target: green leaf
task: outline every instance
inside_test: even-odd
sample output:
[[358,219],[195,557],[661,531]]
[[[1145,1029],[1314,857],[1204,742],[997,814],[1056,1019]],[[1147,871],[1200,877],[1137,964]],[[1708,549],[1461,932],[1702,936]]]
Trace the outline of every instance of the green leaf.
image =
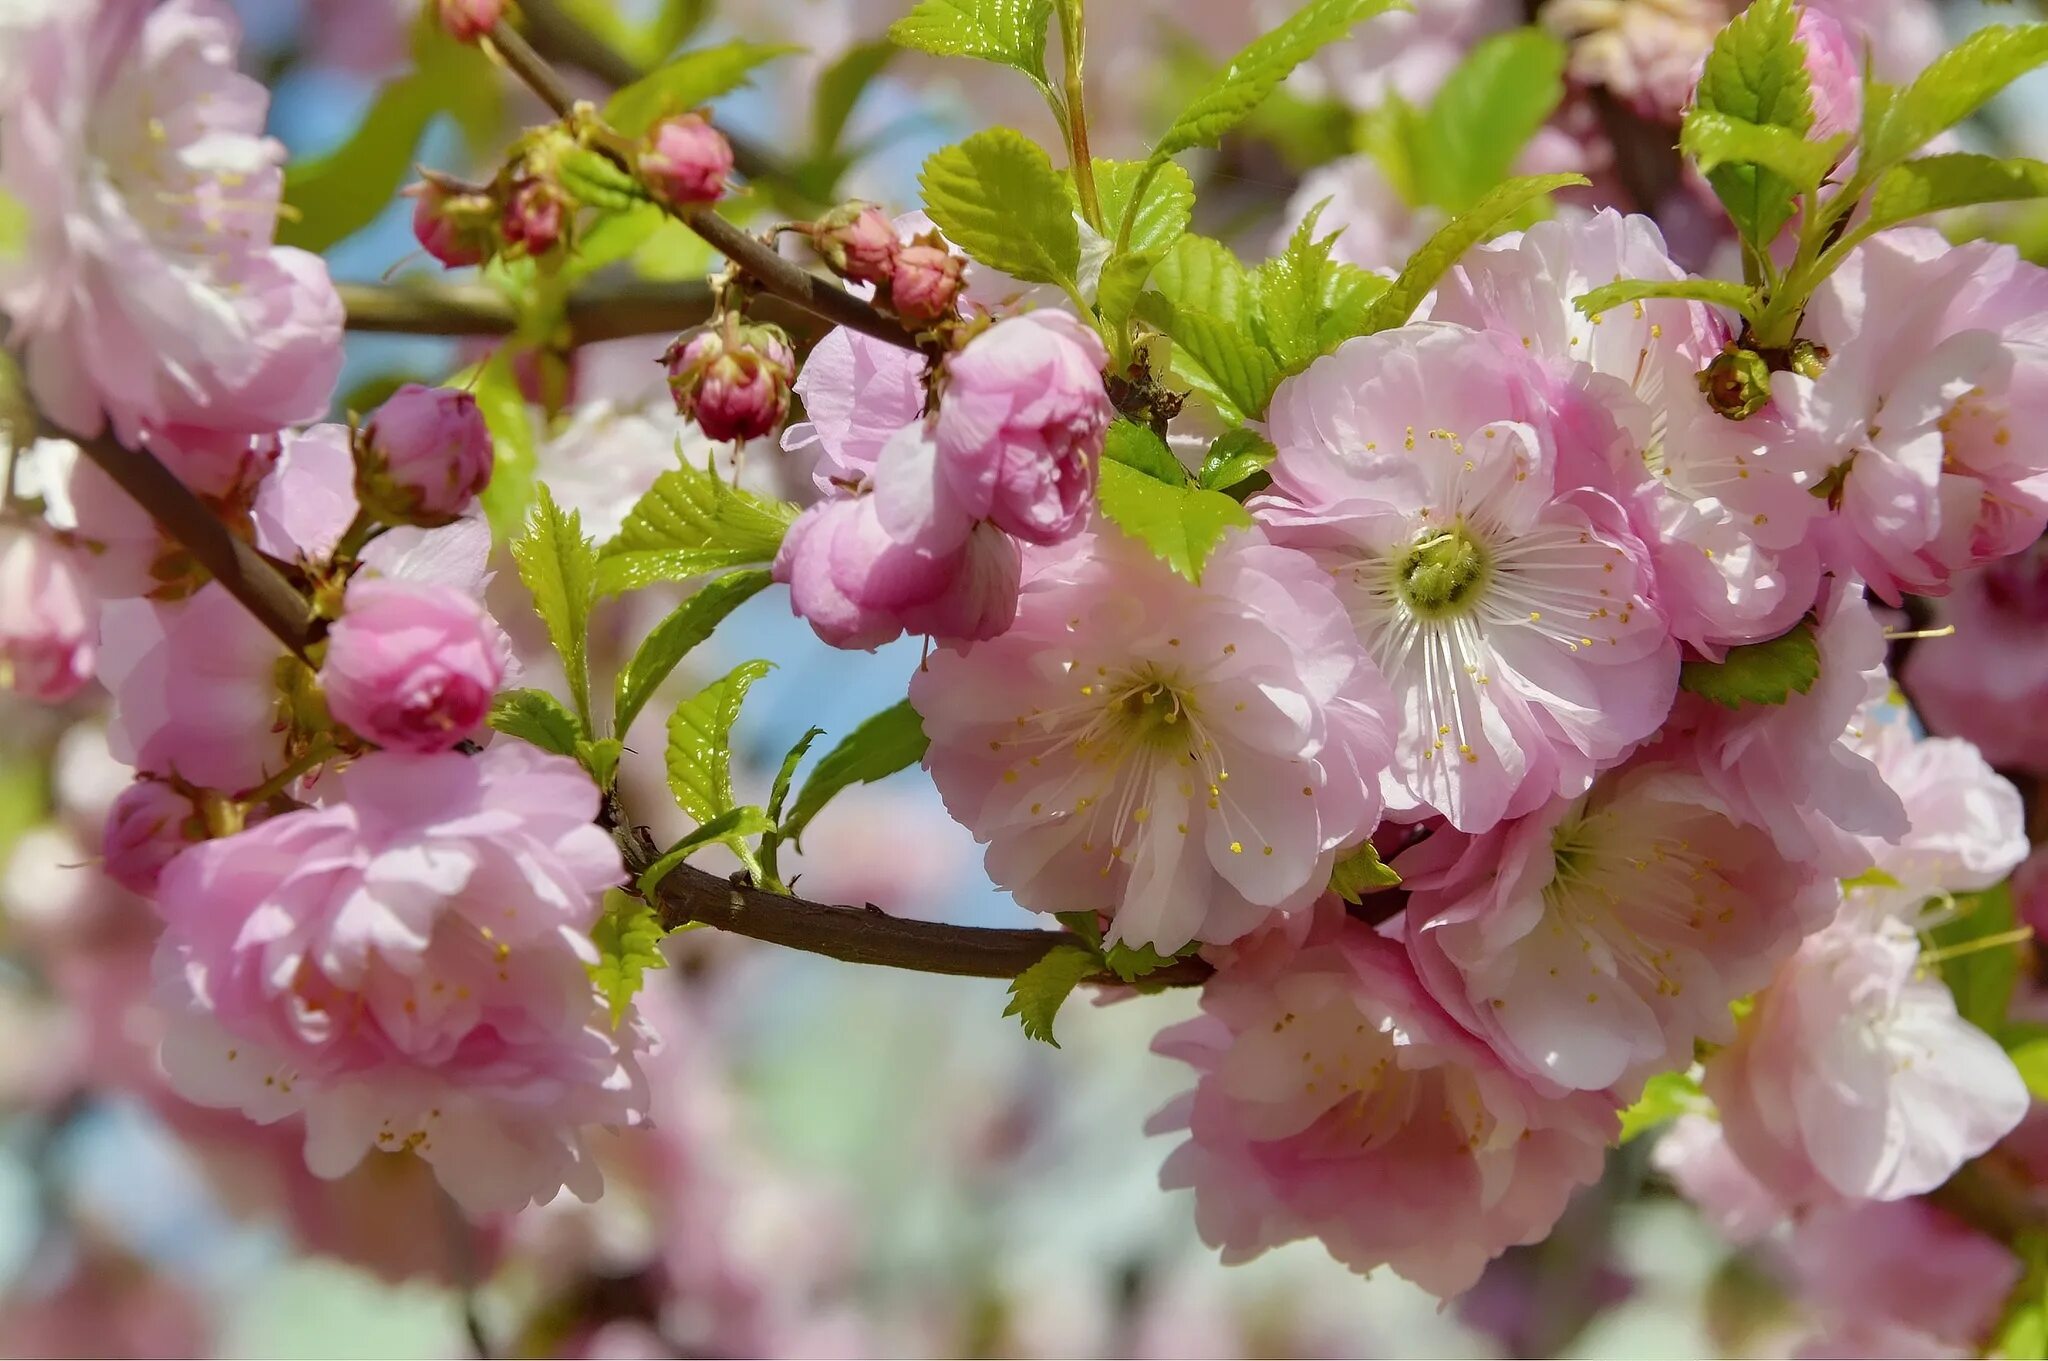
[[552,695],[536,689],[520,689],[502,693],[495,698],[488,720],[492,729],[557,754],[574,757],[583,736],[578,720]]
[[577,743],[574,755],[600,787],[609,788],[613,782],[618,763],[623,753],[623,744],[617,737],[608,737],[594,740],[582,740]]
[[1136,982],[1175,963],[1184,955],[1192,954],[1198,947],[1190,944],[1181,954],[1162,955],[1150,946],[1119,943],[1110,947],[1101,958],[1107,969],[1126,983]]
[[589,616],[595,599],[596,558],[593,543],[583,534],[579,512],[562,512],[543,484],[525,535],[511,545],[511,553],[567,675],[575,710],[585,731],[590,729],[589,676],[587,632]]
[[1190,307],[1178,307],[1156,292],[1140,298],[1139,314],[1173,340],[1172,373],[1214,401],[1233,422],[1261,416],[1282,375],[1277,361],[1243,325]]
[[1102,464],[1098,503],[1102,511],[1121,531],[1145,544],[1160,559],[1185,578],[1198,584],[1208,556],[1230,528],[1248,526],[1253,522],[1244,507],[1227,495],[1190,486],[1172,486],[1116,462]]
[[32,229],[32,217],[26,205],[18,197],[0,190],[0,260],[14,260],[24,256]]
[[1810,193],[1821,183],[1848,143],[1847,133],[1819,142],[1808,141],[1801,135],[1780,127],[1760,125],[1714,111],[1695,108],[1686,115],[1681,133],[1681,149],[1696,160],[1701,170],[1710,176],[1725,164],[1760,166],[1785,183],[1791,193]]
[[479,497],[497,539],[510,539],[524,524],[532,505],[537,464],[535,423],[514,369],[514,346],[505,344],[498,346],[475,373],[472,391],[493,442],[494,457],[491,479]]
[[1053,1029],[1058,1011],[1076,986],[1085,979],[1101,971],[1103,962],[1094,951],[1071,945],[1057,945],[1013,980],[1009,990],[1010,1001],[1002,1015],[1019,1017],[1026,1036],[1059,1048]]
[[1200,312],[1234,325],[1244,317],[1250,296],[1249,273],[1228,247],[1213,239],[1185,234],[1155,268],[1152,283],[1157,292],[1176,308]]
[[887,66],[899,49],[885,40],[852,45],[819,76],[812,97],[811,124],[812,153],[813,157],[825,157],[837,150],[848,120],[863,94]]
[[779,825],[782,820],[785,805],[799,764],[817,738],[825,735],[825,729],[812,725],[786,753],[772,785],[767,810],[771,823]]
[[645,972],[666,967],[667,962],[658,947],[665,933],[652,906],[615,888],[605,894],[603,912],[592,927],[591,938],[599,954],[598,962],[589,966],[590,977],[609,1006],[611,1023],[616,1030],[643,985]]
[[1820,675],[1820,658],[1811,623],[1803,620],[1787,633],[1769,641],[1728,648],[1724,661],[1719,664],[1689,658],[1681,667],[1680,688],[1732,710],[1747,704],[1780,705],[1794,693],[1806,694]]
[[733,807],[701,824],[679,839],[639,876],[636,886],[642,895],[652,898],[672,870],[697,851],[715,842],[732,844],[745,837],[761,835],[773,829],[772,820],[761,809],[751,806]]
[[2048,24],[1998,25],[1977,29],[1931,63],[1909,86],[1890,95],[1866,121],[1865,163],[1873,168],[1903,159],[1949,128],[1971,116],[2014,80],[2048,61]]
[[1186,470],[1174,456],[1165,441],[1151,429],[1120,417],[1106,431],[1102,459],[1132,468],[1150,477],[1172,485],[1184,485],[1188,480]]
[[771,59],[805,50],[801,46],[734,41],[685,53],[613,94],[602,110],[606,123],[627,137],[638,138],[666,115],[691,111],[747,82],[754,70]]
[[[1158,166],[1145,185],[1143,200],[1137,202],[1127,245],[1132,252],[1163,252],[1174,247],[1190,225],[1196,192],[1189,173],[1178,165]],[[1146,162],[1094,159],[1093,164],[1098,196],[1111,239],[1116,238],[1126,213],[1132,210],[1132,197],[1148,167]]]
[[1939,211],[1978,204],[2048,197],[2048,163],[2026,158],[1998,158],[1965,152],[1912,159],[1885,172],[1878,180],[1869,207],[1867,220],[1859,225],[1859,231],[1871,232]]
[[647,636],[617,680],[614,731],[624,735],[659,686],[691,650],[708,639],[721,621],[740,605],[770,584],[770,572],[760,569],[732,573],[707,583],[683,601]]
[[899,45],[937,55],[969,57],[1007,65],[1031,77],[1041,87],[1046,85],[1044,53],[1051,0],[923,0],[907,15],[889,28],[889,37]]
[[2035,1101],[2048,1101],[2048,1038],[2035,1038],[2011,1050],[2009,1055]]
[[649,194],[641,182],[609,157],[590,149],[573,147],[564,151],[557,159],[557,173],[564,188],[582,205],[614,212],[626,212],[649,200]]
[[1524,27],[1495,35],[1477,44],[1445,81],[1427,109],[1411,124],[1408,155],[1419,201],[1454,213],[1470,206],[1508,176],[1512,163],[1564,98],[1565,44],[1540,28]]
[[1262,436],[1244,428],[1227,432],[1211,445],[1198,476],[1198,485],[1203,489],[1221,492],[1236,486],[1265,469],[1277,455],[1274,446]]
[[1687,299],[1721,306],[1745,315],[1751,315],[1759,306],[1755,290],[1740,284],[1718,280],[1689,278],[1681,280],[1622,280],[1593,289],[1575,299],[1575,305],[1582,314],[1595,315],[1630,302],[1661,298]]
[[1938,970],[1954,996],[1959,1015],[1994,1037],[2002,1032],[2019,969],[2019,939],[2014,933],[2015,917],[2009,886],[2002,884],[1985,891],[1956,897],[1956,916],[1925,933],[1934,953],[1939,952]]
[[974,259],[1021,280],[1056,283],[1074,290],[1080,264],[1079,230],[1064,186],[1045,151],[1022,133],[1001,127],[983,131],[933,154],[925,161],[920,179],[927,212],[948,238]]
[[1310,0],[1299,11],[1243,49],[1215,79],[1185,107],[1155,147],[1150,161],[1161,162],[1188,149],[1215,144],[1223,135],[1244,121],[1279,85],[1293,69],[1323,47],[1346,36],[1354,24],[1395,6],[1397,0]]
[[1697,1081],[1687,1072],[1670,1072],[1651,1077],[1646,1083],[1642,1096],[1633,1104],[1621,1112],[1619,1143],[1626,1144],[1646,1132],[1686,1114],[1707,1109],[1707,1102]]
[[736,807],[731,776],[730,732],[748,690],[773,667],[768,661],[748,661],[677,706],[667,723],[666,763],[669,785],[678,805],[701,826]]
[[[1811,90],[1802,47],[1796,39],[1797,12],[1790,0],[1758,0],[1722,29],[1704,63],[1689,123],[1699,113],[1719,114],[1753,125],[1783,129],[1802,139],[1813,124]],[[1727,164],[1711,172],[1708,177],[1741,234],[1754,250],[1765,248],[1793,213],[1792,191],[1786,180],[1754,164]]]
[[1368,841],[1341,857],[1332,869],[1330,889],[1346,902],[1359,904],[1366,894],[1397,887],[1401,881],[1399,874],[1382,862],[1376,848]]
[[1360,335],[1404,325],[1439,280],[1471,247],[1489,238],[1525,207],[1541,197],[1562,188],[1590,183],[1578,173],[1511,178],[1483,196],[1474,206],[1448,221],[1412,256],[1392,285],[1374,302],[1366,315]]
[[618,535],[602,548],[596,582],[600,595],[614,595],[656,582],[686,580],[710,572],[771,562],[798,510],[794,505],[765,499],[732,487],[707,468],[686,465],[660,476],[629,512]]
[[921,718],[906,699],[864,721],[822,758],[809,775],[780,831],[786,840],[798,841],[807,825],[838,792],[854,784],[874,782],[922,760],[928,745]]
[[1298,372],[1320,353],[1319,332],[1326,309],[1326,278],[1332,270],[1331,254],[1338,233],[1316,238],[1314,229],[1327,200],[1312,207],[1295,229],[1284,252],[1262,263],[1252,274],[1251,281],[1263,336],[1285,372]]

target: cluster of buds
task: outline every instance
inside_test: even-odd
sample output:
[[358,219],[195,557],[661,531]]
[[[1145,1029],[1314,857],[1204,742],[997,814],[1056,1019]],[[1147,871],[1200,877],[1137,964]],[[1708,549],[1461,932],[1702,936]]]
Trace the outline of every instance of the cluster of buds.
[[797,362],[787,334],[775,326],[745,322],[730,311],[712,324],[676,341],[663,357],[678,413],[696,422],[706,436],[714,440],[742,442],[768,435],[780,425],[786,414]]
[[837,207],[804,229],[820,258],[837,274],[851,282],[876,286],[876,301],[913,327],[930,327],[956,315],[965,261],[933,230],[904,243],[895,226],[875,205],[854,201]]
[[491,478],[494,464],[493,442],[474,397],[464,391],[407,384],[394,393],[357,432],[354,441],[357,497],[367,515],[384,523],[432,527],[448,524],[466,512]]
[[642,185],[660,202],[676,206],[714,203],[723,196],[734,165],[733,151],[727,138],[700,113],[691,112],[665,118],[651,127],[637,156],[636,169]]
[[883,298],[884,304],[906,322],[919,327],[931,326],[955,314],[963,276],[964,258],[951,250],[937,231],[929,231],[901,247],[896,254],[893,270]]

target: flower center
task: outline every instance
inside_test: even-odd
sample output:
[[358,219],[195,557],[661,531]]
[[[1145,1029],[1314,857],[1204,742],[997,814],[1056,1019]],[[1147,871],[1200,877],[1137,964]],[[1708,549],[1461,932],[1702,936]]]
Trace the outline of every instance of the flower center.
[[1190,718],[1192,705],[1170,680],[1154,672],[1133,673],[1127,687],[1120,690],[1111,701],[1111,715],[1125,738],[1133,744],[1162,750],[1187,749],[1192,745]]
[[1489,552],[1462,524],[1424,535],[1395,561],[1394,584],[1399,595],[1413,613],[1428,620],[1463,612],[1481,591],[1490,572],[1491,562]]

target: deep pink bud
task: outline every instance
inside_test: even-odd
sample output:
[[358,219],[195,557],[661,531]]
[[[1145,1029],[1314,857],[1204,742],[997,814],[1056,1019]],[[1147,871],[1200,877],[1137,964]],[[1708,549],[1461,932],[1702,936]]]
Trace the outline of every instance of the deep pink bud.
[[796,364],[787,336],[778,327],[750,324],[707,327],[672,347],[665,358],[671,388],[679,413],[695,421],[707,437],[719,441],[743,441],[768,435],[780,424],[786,412]]
[[823,216],[813,225],[812,236],[813,246],[834,272],[852,281],[879,285],[891,281],[901,245],[890,219],[874,206],[857,202],[844,204]]
[[459,390],[405,384],[372,415],[356,440],[356,497],[369,512],[384,522],[431,526],[447,524],[465,512],[492,477],[494,455],[492,439],[473,395]]
[[961,285],[963,260],[952,252],[932,233],[896,251],[890,281],[890,305],[900,318],[914,325],[928,325],[953,315]]
[[487,33],[501,19],[504,8],[503,0],[438,0],[439,17],[445,30],[458,41],[473,42]]
[[699,113],[687,113],[664,119],[652,128],[636,162],[641,178],[654,197],[673,204],[712,203],[722,196],[734,163],[730,142]]
[[531,257],[544,254],[560,242],[571,206],[560,188],[544,179],[527,179],[517,182],[504,208],[501,227],[507,245],[520,248]]
[[419,752],[443,751],[475,733],[485,720],[509,659],[509,641],[478,600],[451,586],[396,578],[358,576],[348,587],[342,616],[332,626],[319,676],[332,715],[358,734],[388,749]]
[[145,897],[153,896],[163,868],[183,849],[206,838],[204,817],[189,796],[163,780],[142,779],[124,789],[109,809],[102,835],[103,867],[108,876],[127,889]]
[[467,189],[458,183],[430,177],[408,188],[405,192],[416,200],[412,227],[421,246],[435,259],[450,268],[477,265],[488,259],[497,247],[497,206],[487,194]]

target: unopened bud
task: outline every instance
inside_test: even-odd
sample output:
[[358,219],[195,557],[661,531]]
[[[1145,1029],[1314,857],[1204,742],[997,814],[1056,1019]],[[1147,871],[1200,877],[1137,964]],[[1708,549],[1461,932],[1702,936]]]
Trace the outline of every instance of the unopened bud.
[[490,479],[494,460],[492,440],[473,396],[461,390],[405,384],[384,403],[359,432],[355,447],[357,497],[366,510],[381,521],[430,527],[447,524],[465,512]]
[[112,803],[103,829],[101,851],[105,873],[119,884],[144,897],[153,896],[163,868],[185,848],[207,838],[206,820],[191,797],[166,781],[145,778],[127,787]]
[[1791,371],[1809,379],[1819,379],[1825,371],[1830,353],[1826,349],[1804,338],[1795,341],[1789,352],[1789,361]]
[[571,205],[561,189],[546,179],[528,178],[517,182],[503,209],[501,228],[506,243],[530,256],[544,255],[560,241],[565,230]]
[[1771,377],[1769,368],[1762,356],[1750,350],[1730,347],[1714,358],[1697,376],[1698,387],[1718,413],[1731,420],[1747,419],[1771,400]]
[[636,165],[644,185],[659,199],[673,205],[716,202],[725,192],[727,179],[733,168],[733,152],[727,138],[698,113],[687,113],[662,120],[651,129]]
[[819,255],[834,272],[849,280],[880,285],[892,279],[900,246],[894,225],[876,206],[852,201],[833,209],[813,223],[810,237]]
[[935,233],[930,233],[897,250],[890,279],[890,306],[901,319],[915,326],[929,325],[955,314],[964,263]]
[[504,0],[438,0],[439,18],[444,29],[458,41],[473,42],[488,33],[504,14]]
[[433,175],[405,190],[415,201],[413,228],[420,245],[435,259],[449,268],[481,264],[496,250],[499,210],[490,195]]
[[665,357],[670,385],[679,413],[695,421],[706,436],[716,441],[745,441],[770,434],[785,416],[796,363],[787,336],[779,328],[751,323],[709,327],[673,345]]

